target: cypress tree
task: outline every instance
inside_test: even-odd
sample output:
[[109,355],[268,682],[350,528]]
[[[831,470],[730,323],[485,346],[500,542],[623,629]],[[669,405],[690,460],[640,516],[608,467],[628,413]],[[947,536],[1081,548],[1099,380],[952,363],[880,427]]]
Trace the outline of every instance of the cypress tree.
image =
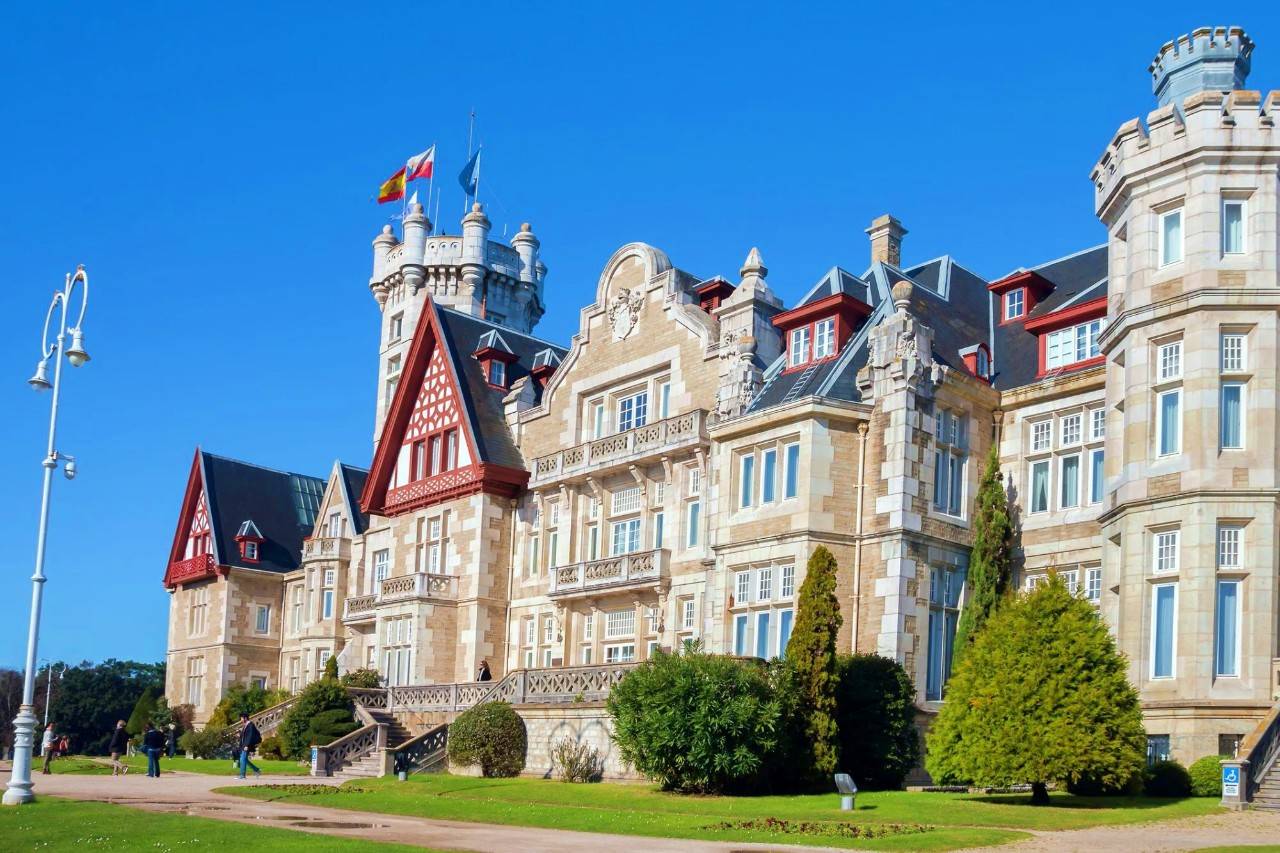
[[999,468],[998,444],[993,442],[978,489],[974,522],[974,540],[968,570],[971,591],[958,623],[955,645],[957,658],[963,655],[1008,589],[1011,577],[1012,528],[1009,517],[1007,501]]
[[1007,601],[992,615],[959,662],[950,680],[947,699],[929,732],[926,767],[937,782],[964,780],[980,785],[1033,784],[1033,804],[1048,804],[1047,782],[1074,783],[1089,779],[1106,789],[1121,790],[1144,768],[1145,734],[1137,692],[1126,677],[1126,662],[1093,605],[1067,591],[1062,579],[1053,574],[1048,584]]
[[151,721],[156,708],[156,691],[151,687],[147,687],[138,699],[126,724],[126,731],[132,736],[140,735],[143,731],[147,722]]
[[809,559],[805,578],[800,588],[795,625],[786,649],[789,701],[804,742],[798,746],[806,754],[801,773],[809,784],[825,783],[836,770],[839,751],[836,692],[838,683],[836,640],[842,621],[835,592],[837,565],[834,555],[823,546],[818,546]]
[[336,656],[330,656],[327,660],[325,666],[324,678],[336,680],[338,679],[338,664]]

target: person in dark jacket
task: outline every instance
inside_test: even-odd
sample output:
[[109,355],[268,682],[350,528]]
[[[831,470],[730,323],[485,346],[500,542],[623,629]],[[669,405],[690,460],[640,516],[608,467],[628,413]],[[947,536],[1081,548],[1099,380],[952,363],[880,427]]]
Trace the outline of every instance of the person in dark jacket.
[[166,743],[167,755],[170,759],[175,757],[177,736],[176,731],[176,725],[170,722],[166,735]]
[[128,749],[128,734],[126,730],[126,724],[125,720],[119,720],[110,738],[109,751],[111,757],[113,776],[122,776],[127,774],[129,767],[120,760],[121,756],[126,754]]
[[491,671],[487,660],[482,659],[477,676],[477,681],[484,682],[490,681],[492,677]]
[[152,723],[148,722],[145,728],[142,745],[147,757],[148,765],[147,776],[159,778],[160,774],[159,758],[165,748],[165,739],[163,733],[156,729]]
[[240,717],[241,721],[241,729],[238,747],[239,765],[239,779],[245,779],[247,770],[252,769],[256,777],[261,777],[261,770],[250,761],[250,755],[258,746],[262,740],[259,730],[246,713],[242,713]]

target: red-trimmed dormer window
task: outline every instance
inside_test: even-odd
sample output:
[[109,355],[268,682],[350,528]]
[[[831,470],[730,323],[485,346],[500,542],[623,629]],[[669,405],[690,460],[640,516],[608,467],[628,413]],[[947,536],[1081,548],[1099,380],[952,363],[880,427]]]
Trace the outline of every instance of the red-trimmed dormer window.
[[1038,336],[1039,377],[1067,370],[1076,370],[1100,364],[1104,361],[1099,342],[1106,325],[1107,298],[1105,296],[1027,320],[1024,326],[1026,330]]
[[788,370],[795,369],[836,356],[852,336],[854,332],[870,313],[870,306],[847,294],[835,294],[777,315],[773,320],[774,325],[785,333],[787,342],[786,363]]
[[966,348],[959,351],[964,366],[967,372],[984,381],[991,381],[991,364],[990,353],[985,343],[981,343]]
[[247,563],[258,563],[260,559],[260,549],[265,540],[255,523],[251,520],[246,520],[241,524],[235,537],[240,553],[240,557]]
[[489,363],[488,377],[487,377],[489,384],[498,387],[505,388],[507,384],[506,379],[506,364],[502,361],[495,359]]
[[1004,294],[1004,307],[1003,320],[1008,321],[1017,319],[1025,315],[1026,292],[1025,288],[1017,288]]

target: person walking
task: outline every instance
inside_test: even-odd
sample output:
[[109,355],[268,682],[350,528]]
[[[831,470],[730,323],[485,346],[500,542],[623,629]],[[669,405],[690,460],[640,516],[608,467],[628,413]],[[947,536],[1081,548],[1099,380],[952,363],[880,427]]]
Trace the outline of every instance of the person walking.
[[261,734],[256,726],[250,719],[248,713],[241,713],[240,717],[241,723],[241,729],[239,741],[239,779],[244,780],[248,769],[252,769],[256,778],[261,776],[261,770],[250,761],[250,755],[258,746],[262,740]]
[[44,759],[42,773],[48,776],[51,772],[51,765],[56,749],[56,737],[54,733],[54,723],[48,723],[43,733],[41,744],[41,753]]
[[482,659],[477,677],[477,681],[482,682],[486,682],[492,680],[492,674],[487,659]]
[[171,759],[175,757],[177,736],[176,733],[176,725],[170,722],[166,735],[167,756]]
[[127,753],[129,739],[125,720],[119,720],[110,738],[109,751],[111,757],[113,777],[118,775],[122,776],[127,774],[129,767],[120,760],[121,756]]
[[164,735],[153,726],[149,721],[146,725],[143,737],[143,748],[147,757],[148,766],[147,775],[151,777],[160,778],[159,758],[165,747]]

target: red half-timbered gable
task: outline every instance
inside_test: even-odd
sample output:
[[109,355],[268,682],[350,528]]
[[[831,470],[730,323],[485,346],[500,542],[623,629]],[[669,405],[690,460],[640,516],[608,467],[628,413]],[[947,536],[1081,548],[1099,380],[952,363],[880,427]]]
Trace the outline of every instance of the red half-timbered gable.
[[167,588],[216,576],[219,568],[214,548],[212,529],[201,461],[201,452],[197,449],[189,478],[164,582]]
[[363,510],[384,515],[396,515],[438,502],[481,491],[513,497],[528,479],[525,471],[486,463],[479,455],[459,385],[459,379],[433,303],[428,298],[383,430],[361,502]]

